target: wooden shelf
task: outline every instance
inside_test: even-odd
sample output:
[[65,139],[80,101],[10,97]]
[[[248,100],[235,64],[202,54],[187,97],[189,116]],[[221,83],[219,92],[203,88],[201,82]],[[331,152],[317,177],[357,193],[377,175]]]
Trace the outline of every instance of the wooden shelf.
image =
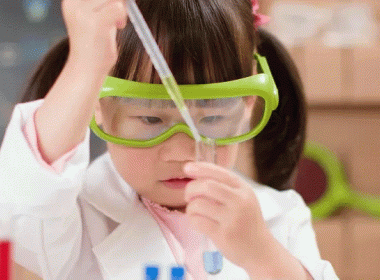
[[367,103],[361,102],[363,103],[355,102],[341,102],[331,103],[323,102],[319,102],[317,103],[309,103],[307,106],[308,110],[317,111],[329,110],[350,111],[370,111],[379,112],[380,114],[380,102],[378,103]]

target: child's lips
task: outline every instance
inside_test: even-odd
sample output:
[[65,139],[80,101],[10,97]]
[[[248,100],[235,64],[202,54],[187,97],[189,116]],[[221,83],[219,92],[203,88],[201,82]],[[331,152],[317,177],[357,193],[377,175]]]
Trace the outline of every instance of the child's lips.
[[185,188],[187,184],[193,180],[194,179],[189,178],[185,178],[181,179],[177,178],[173,178],[171,179],[162,181],[166,187],[173,189],[181,189]]

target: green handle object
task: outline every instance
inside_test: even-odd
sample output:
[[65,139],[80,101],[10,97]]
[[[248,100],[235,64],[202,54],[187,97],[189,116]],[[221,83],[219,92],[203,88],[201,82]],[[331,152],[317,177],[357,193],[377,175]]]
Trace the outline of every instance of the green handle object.
[[343,165],[334,153],[322,145],[310,142],[307,142],[304,149],[303,157],[317,163],[323,170],[326,176],[327,183],[327,187],[323,195],[314,202],[308,205],[311,211],[314,220],[318,220],[326,218],[335,212],[338,208],[347,207],[359,210],[376,217],[380,217],[380,198],[359,193],[351,189],[345,173]]
[[375,217],[380,217],[380,198],[375,197],[368,195],[360,194],[352,192],[351,193],[350,200],[350,204],[351,208],[352,208],[362,211]]

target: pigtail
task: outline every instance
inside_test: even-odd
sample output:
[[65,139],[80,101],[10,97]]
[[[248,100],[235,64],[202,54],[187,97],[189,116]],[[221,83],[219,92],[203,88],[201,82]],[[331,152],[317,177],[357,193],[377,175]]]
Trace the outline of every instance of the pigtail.
[[28,81],[20,102],[26,102],[33,101],[39,99],[43,99],[47,94],[57,79],[63,68],[67,60],[69,52],[69,40],[66,36],[52,48],[43,58],[39,64],[33,72],[32,76]]
[[259,35],[260,41],[258,47],[258,52],[262,55],[266,57],[274,79],[279,91],[279,106],[273,113],[265,128],[254,139],[254,156],[258,179],[260,183],[264,184],[276,189],[281,190],[292,188],[295,178],[297,165],[302,154],[305,141],[306,129],[306,103],[304,95],[304,89],[297,69],[291,57],[284,46],[272,35],[269,32],[259,29]]

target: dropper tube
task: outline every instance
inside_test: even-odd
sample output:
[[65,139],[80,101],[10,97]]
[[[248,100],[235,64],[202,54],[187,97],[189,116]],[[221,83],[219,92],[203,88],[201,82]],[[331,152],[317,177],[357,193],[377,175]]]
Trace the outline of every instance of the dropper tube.
[[176,105],[185,121],[188,125],[194,137],[197,142],[201,141],[201,138],[198,132],[190,115],[187,107],[181,95],[179,87],[161,52],[135,1],[136,0],[128,0],[128,14],[131,21],[151,60],[160,77],[163,84],[167,90],[171,98]]

